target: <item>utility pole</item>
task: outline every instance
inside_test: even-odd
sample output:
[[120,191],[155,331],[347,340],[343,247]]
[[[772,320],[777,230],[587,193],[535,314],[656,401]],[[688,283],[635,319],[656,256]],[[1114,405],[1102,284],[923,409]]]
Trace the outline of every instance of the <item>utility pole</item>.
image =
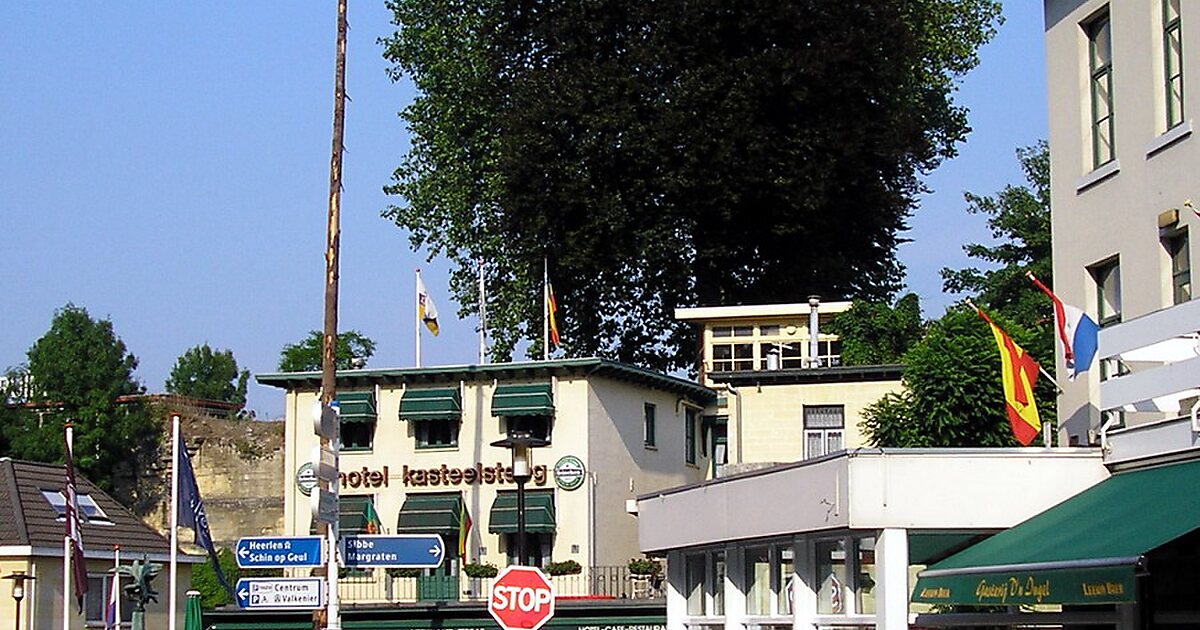
[[[345,104],[345,79],[347,24],[347,0],[338,0],[333,128],[330,169],[324,307],[324,321],[321,390],[321,402],[323,410],[334,403],[336,392],[336,359],[340,226],[340,213]],[[336,518],[330,523],[321,523],[320,532],[326,537],[328,563],[324,569],[328,584],[328,607],[324,610],[316,610],[313,614],[313,629],[341,630],[338,606],[336,548],[338,532]],[[321,436],[321,447],[330,449],[336,454],[340,447],[340,426],[331,437]],[[336,482],[322,480],[318,483],[335,498],[338,490]]]

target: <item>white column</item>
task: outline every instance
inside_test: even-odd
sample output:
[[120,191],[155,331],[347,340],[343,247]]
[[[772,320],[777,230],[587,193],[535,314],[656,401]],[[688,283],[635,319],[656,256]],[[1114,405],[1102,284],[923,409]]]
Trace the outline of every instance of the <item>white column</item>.
[[666,630],[685,630],[685,625],[683,620],[687,613],[686,586],[686,557],[681,551],[673,551],[668,553],[667,560],[667,576],[666,609],[667,623]]
[[907,530],[900,528],[881,529],[876,542],[875,553],[877,589],[876,607],[877,625],[878,630],[906,630],[908,626],[909,594],[909,568]]
[[794,570],[797,578],[793,581],[793,630],[815,630],[816,626],[817,602],[819,584],[814,583],[816,572],[813,544],[810,539],[801,537],[796,539],[793,544],[794,554]]
[[725,602],[725,630],[745,630],[746,605],[745,584],[746,577],[744,549],[738,546],[732,545],[726,548],[726,576],[724,592]]

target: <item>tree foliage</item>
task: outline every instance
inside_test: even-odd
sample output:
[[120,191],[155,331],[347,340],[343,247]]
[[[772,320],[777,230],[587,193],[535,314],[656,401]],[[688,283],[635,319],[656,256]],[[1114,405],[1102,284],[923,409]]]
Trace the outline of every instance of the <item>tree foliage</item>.
[[849,309],[833,318],[827,330],[839,336],[842,342],[841,360],[844,365],[879,365],[900,363],[907,349],[919,340],[924,331],[919,299],[915,293],[909,293],[898,299],[894,306],[858,300],[854,301]]
[[[315,329],[299,342],[285,345],[281,352],[279,367],[280,372],[294,372],[317,371],[322,369],[323,334]],[[338,333],[335,351],[335,367],[339,370],[351,369],[364,367],[374,352],[376,342],[357,331],[351,330]]]
[[981,196],[969,192],[964,194],[968,213],[987,216],[992,237],[998,241],[994,246],[975,243],[965,244],[963,248],[969,257],[987,264],[989,268],[942,269],[943,289],[949,293],[973,295],[977,302],[1025,324],[1048,328],[1048,317],[1052,312],[1044,294],[1036,290],[1025,275],[1027,271],[1033,273],[1048,286],[1052,286],[1052,263],[1049,154],[1047,142],[1041,141],[1034,145],[1018,149],[1017,153],[1027,185],[1009,185],[993,196]]
[[191,348],[178,358],[165,384],[166,391],[177,395],[244,405],[246,400],[249,370],[240,370],[231,350],[214,351],[207,343]]
[[558,300],[566,354],[599,355],[663,369],[691,364],[695,331],[672,317],[676,306],[792,301],[811,295],[888,299],[899,286],[902,269],[894,253],[921,186],[917,177],[951,156],[968,129],[964,110],[951,101],[956,78],[977,64],[975,49],[993,35],[1000,8],[995,0],[889,0],[750,2],[736,6],[714,0],[560,2],[536,3],[515,0],[390,0],[398,30],[385,43],[394,78],[410,77],[420,94],[402,113],[412,132],[412,145],[386,191],[402,199],[383,214],[410,232],[411,244],[456,263],[450,285],[463,313],[476,310],[476,260],[488,261],[487,295],[493,359],[507,359],[520,339],[533,340],[532,353],[540,353],[542,265],[547,260]]
[[140,496],[142,475],[158,461],[160,427],[143,402],[132,396],[143,393],[143,388],[133,376],[137,361],[114,331],[111,320],[93,320],[84,308],[69,304],[55,312],[50,329],[27,352],[31,409],[19,414],[14,423],[5,427],[12,456],[36,461],[63,461],[64,449],[63,424],[69,421],[74,425],[74,464],[79,472],[129,507],[148,497]]
[[[955,307],[931,324],[926,335],[904,355],[903,391],[889,395],[865,409],[862,430],[870,445],[882,447],[980,447],[1018,446],[1008,423],[1001,380],[999,352],[989,327],[971,308]],[[1028,345],[1034,333],[1012,321],[998,315],[993,319],[1023,347]],[[1035,394],[1043,420],[1054,411],[1053,387],[1042,379]]]

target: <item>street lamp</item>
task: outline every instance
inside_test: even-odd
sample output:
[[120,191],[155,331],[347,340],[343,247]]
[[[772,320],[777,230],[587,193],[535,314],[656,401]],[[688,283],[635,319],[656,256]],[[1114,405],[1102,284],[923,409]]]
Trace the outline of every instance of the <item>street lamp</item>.
[[532,448],[548,446],[549,442],[540,438],[534,438],[530,432],[515,432],[509,434],[506,439],[491,443],[492,447],[502,447],[510,449],[512,460],[511,466],[513,479],[517,486],[517,541],[518,565],[526,565],[528,560],[525,535],[525,503],[524,488],[525,484],[532,476]]
[[21,603],[25,596],[25,581],[35,580],[34,576],[28,575],[21,571],[15,571],[12,573],[3,577],[3,579],[12,580],[12,588],[11,593],[16,605],[16,609],[14,621],[14,630],[20,630],[21,608]]

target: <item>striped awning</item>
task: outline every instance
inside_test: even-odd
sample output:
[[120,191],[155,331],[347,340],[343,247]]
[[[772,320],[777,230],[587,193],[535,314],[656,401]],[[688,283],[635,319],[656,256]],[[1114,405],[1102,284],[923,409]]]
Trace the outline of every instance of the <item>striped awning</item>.
[[399,418],[403,421],[460,421],[463,414],[459,388],[441,388],[439,389],[411,389],[404,392],[400,403]]
[[463,502],[461,493],[424,493],[407,495],[399,514],[396,532],[403,534],[457,534],[460,527]]
[[[525,491],[525,531],[531,533],[553,533],[556,529],[553,491]],[[503,491],[498,493],[490,511],[488,531],[492,533],[517,533],[517,491]]]
[[345,423],[358,423],[363,422],[376,423],[377,416],[375,396],[373,391],[366,392],[350,392],[338,393],[336,398],[339,409],[340,422]]
[[493,394],[491,410],[493,416],[554,416],[554,403],[551,385],[547,383],[540,384],[519,384],[499,385]]

